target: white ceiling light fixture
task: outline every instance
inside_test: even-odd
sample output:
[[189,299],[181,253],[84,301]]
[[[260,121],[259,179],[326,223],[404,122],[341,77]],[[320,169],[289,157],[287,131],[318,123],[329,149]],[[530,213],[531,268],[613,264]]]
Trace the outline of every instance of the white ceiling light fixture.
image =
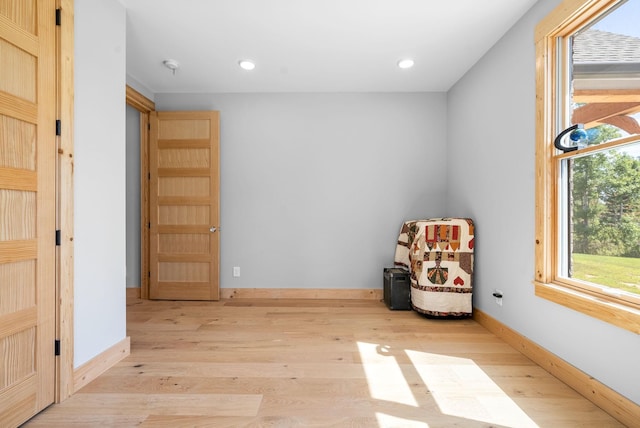
[[399,68],[404,69],[408,69],[413,67],[415,63],[413,59],[407,58],[405,59],[403,59],[399,60],[397,64]]
[[162,63],[165,67],[172,71],[173,75],[177,74],[176,73],[176,70],[180,67],[179,63],[175,60],[171,59],[167,59],[162,62]]
[[254,70],[256,66],[254,62],[250,60],[244,59],[246,60],[240,60],[238,63],[241,68],[248,71]]

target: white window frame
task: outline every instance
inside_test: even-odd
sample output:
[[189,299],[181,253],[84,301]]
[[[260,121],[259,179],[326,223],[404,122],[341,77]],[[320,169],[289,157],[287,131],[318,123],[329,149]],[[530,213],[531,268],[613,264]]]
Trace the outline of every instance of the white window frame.
[[536,195],[535,276],[533,281],[536,295],[614,325],[640,334],[640,299],[636,302],[631,299],[622,299],[597,287],[586,286],[582,283],[559,275],[559,248],[560,236],[559,211],[563,208],[558,196],[559,170],[558,155],[553,143],[555,136],[565,128],[557,119],[559,106],[564,105],[557,97],[564,97],[564,104],[568,99],[567,90],[557,78],[558,70],[566,70],[562,63],[568,61],[561,44],[561,38],[569,36],[613,7],[619,4],[622,0],[565,0],[537,25],[535,33],[536,53]]

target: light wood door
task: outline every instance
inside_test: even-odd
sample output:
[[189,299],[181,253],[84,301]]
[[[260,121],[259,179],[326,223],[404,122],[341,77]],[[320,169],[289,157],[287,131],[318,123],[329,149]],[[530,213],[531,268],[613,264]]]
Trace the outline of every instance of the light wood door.
[[0,0],[0,427],[17,426],[53,402],[55,390],[55,358],[54,351],[55,329],[55,180],[56,139],[55,134],[56,71],[55,50],[55,2],[51,0]]
[[152,112],[150,120],[150,146],[149,150],[150,188],[150,277],[149,298],[154,299],[187,300],[219,300],[219,112],[206,112]]

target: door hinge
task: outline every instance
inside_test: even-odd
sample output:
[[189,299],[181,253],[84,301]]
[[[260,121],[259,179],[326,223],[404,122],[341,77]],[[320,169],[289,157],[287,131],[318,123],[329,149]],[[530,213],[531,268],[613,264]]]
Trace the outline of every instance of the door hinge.
[[148,277],[151,278],[151,274],[149,270],[148,275]]
[[56,136],[61,136],[61,120],[57,119],[55,124]]
[[148,174],[148,180],[150,180],[151,176],[150,171]]
[[60,246],[61,244],[61,230],[56,230],[55,235],[55,244],[56,246]]
[[151,130],[151,126],[149,121],[147,124],[148,131],[149,130]]
[[151,224],[149,221],[148,226],[149,230],[151,228]]
[[55,20],[56,26],[60,26],[61,24],[61,9],[59,8],[57,8],[55,14]]
[[55,340],[54,345],[54,355],[56,356],[60,356],[61,354],[61,345],[60,340]]

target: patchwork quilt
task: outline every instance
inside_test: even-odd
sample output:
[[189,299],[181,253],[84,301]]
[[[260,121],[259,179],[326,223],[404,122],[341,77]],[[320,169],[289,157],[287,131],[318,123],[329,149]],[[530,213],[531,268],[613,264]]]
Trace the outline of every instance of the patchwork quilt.
[[467,218],[432,218],[430,219],[406,221],[402,226],[395,251],[395,265],[409,270],[411,279],[411,303],[414,310],[431,316],[468,316],[472,314],[472,289],[474,254],[474,225],[472,220]]

